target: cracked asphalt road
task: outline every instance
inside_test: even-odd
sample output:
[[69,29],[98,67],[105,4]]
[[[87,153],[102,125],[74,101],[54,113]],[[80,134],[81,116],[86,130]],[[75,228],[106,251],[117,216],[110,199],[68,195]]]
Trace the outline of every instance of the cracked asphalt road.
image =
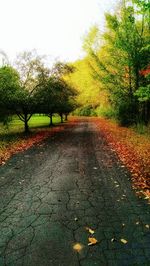
[[[131,190],[130,175],[127,170],[118,159],[117,156],[107,143],[97,128],[94,120],[89,119],[81,119],[72,127],[68,127],[63,131],[48,139],[42,143],[12,157],[0,170],[0,265],[3,266],[74,266],[115,265],[119,266],[126,265],[150,265],[150,229],[144,225],[150,224],[150,205],[135,196],[135,192]],[[94,236],[99,242],[94,246],[88,246],[88,238],[90,235],[84,228],[89,227],[95,230]],[[82,244],[83,248],[79,253],[73,250],[73,245],[77,243]],[[123,244],[120,239],[127,239],[127,244]]]

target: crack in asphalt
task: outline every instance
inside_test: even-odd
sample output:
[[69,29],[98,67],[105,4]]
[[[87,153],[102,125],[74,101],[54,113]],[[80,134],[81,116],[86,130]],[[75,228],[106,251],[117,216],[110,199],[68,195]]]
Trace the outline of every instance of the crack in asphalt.
[[[115,265],[119,266],[126,265],[150,265],[150,230],[145,226],[150,224],[150,206],[144,201],[137,198],[134,192],[131,188],[130,177],[130,173],[119,160],[115,152],[109,145],[101,134],[94,121],[89,119],[81,119],[72,127],[66,127],[63,132],[55,134],[55,138],[49,138],[41,145],[33,147],[24,152],[15,155],[0,169],[0,204],[1,208],[0,217],[0,266],[47,266],[51,265],[58,266],[83,266],[106,265],[111,266]],[[94,229],[94,237],[99,241],[96,245],[88,246],[88,237],[92,236],[87,232],[86,227]],[[74,251],[73,246],[77,243],[81,244],[82,248],[80,252]],[[126,245],[122,244],[120,240],[122,238],[128,241]]]

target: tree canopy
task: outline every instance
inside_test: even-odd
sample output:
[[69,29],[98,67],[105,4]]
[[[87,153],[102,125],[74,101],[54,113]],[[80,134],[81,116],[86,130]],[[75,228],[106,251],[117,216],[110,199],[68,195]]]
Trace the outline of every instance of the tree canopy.
[[131,124],[140,121],[147,123],[150,118],[149,85],[149,80],[147,75],[143,75],[144,71],[150,73],[149,69],[150,55],[150,30],[149,23],[150,19],[149,6],[149,1],[135,0],[133,1],[125,1],[119,6],[117,11],[113,14],[108,13],[105,15],[106,21],[106,25],[104,33],[100,32],[99,28],[95,26],[91,28],[84,40],[83,47],[86,52],[86,56],[80,61],[75,62],[73,66],[77,66],[77,71],[69,77],[72,83],[76,85],[80,93],[78,97],[79,102],[85,107],[92,104],[92,106],[97,113],[96,106],[99,105],[98,110],[105,108],[109,111],[108,104],[112,110],[112,114],[123,124]]
[[71,112],[75,107],[75,102],[74,98],[76,94],[75,90],[65,82],[62,75],[73,71],[71,67],[64,63],[58,62],[52,69],[48,69],[44,64],[42,58],[35,53],[35,50],[30,52],[24,52],[18,56],[14,67],[10,66],[4,66],[0,68],[0,109],[1,117],[8,116],[15,114],[19,117],[20,120],[24,122],[25,132],[29,132],[28,122],[32,115],[36,113],[41,113],[47,115],[51,117],[51,124],[52,122],[52,115],[57,112],[61,117],[62,122],[63,120],[63,114],[67,114]]

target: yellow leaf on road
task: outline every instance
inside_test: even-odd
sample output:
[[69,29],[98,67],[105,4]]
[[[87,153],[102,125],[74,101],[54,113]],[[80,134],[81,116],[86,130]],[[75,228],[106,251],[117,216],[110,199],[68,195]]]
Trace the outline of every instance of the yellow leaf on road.
[[73,247],[73,248],[76,252],[80,252],[83,248],[83,245],[79,243],[76,243]]
[[149,229],[150,227],[147,223],[145,226],[145,227]]
[[94,245],[98,242],[96,238],[90,238],[89,236],[88,240],[89,240],[88,246]]
[[147,195],[144,199],[147,199],[145,200],[150,199],[149,195],[148,197]]
[[123,244],[127,244],[128,241],[124,239],[120,239],[120,240]]
[[86,227],[86,229],[90,234],[94,234],[95,232],[95,231],[88,227]]

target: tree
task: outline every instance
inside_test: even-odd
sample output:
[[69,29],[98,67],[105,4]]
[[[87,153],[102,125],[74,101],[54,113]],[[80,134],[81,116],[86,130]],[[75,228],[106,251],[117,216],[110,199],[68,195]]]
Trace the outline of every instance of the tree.
[[60,115],[61,119],[61,122],[63,122],[63,114],[65,114],[65,118],[67,121],[67,115],[72,111],[73,111],[76,105],[75,102],[75,97],[77,94],[77,92],[69,82],[67,82],[66,77],[66,76],[70,76],[70,74],[74,73],[75,69],[75,67],[71,64],[69,64],[61,62],[56,62],[53,67],[51,72],[52,76],[56,82],[54,86],[57,92],[57,96],[58,96],[56,101],[55,108],[56,112]]
[[28,122],[34,113],[38,111],[39,105],[35,96],[36,95],[36,91],[41,84],[44,84],[47,79],[48,75],[48,69],[44,67],[44,65],[42,61],[42,57],[38,56],[35,51],[30,51],[32,52],[24,52],[18,56],[15,64],[18,71],[20,75],[21,89],[18,94],[18,100],[16,104],[16,112],[20,120],[24,122],[25,129],[25,133],[29,132]]
[[135,122],[140,111],[139,104],[134,94],[140,87],[143,81],[140,74],[140,70],[148,66],[149,58],[149,53],[148,44],[149,42],[147,22],[141,21],[141,17],[137,13],[137,9],[129,1],[127,6],[125,0],[119,13],[114,15],[106,14],[107,29],[101,38],[101,46],[96,45],[97,43],[97,32],[94,28],[86,38],[84,48],[85,46],[88,53],[89,60],[89,64],[91,68],[93,79],[97,79],[101,87],[108,90],[110,99],[115,109],[121,122],[126,123],[131,123]]
[[20,78],[18,73],[13,67],[9,66],[4,66],[0,68],[0,115],[1,119],[3,122],[7,122],[8,117],[13,114],[15,113],[14,107],[16,104],[18,94],[20,90]]
[[53,66],[51,70],[51,76],[55,76],[57,78],[62,78],[64,76],[74,72],[75,69],[73,65],[58,61],[59,62],[56,62]]
[[58,113],[59,114],[61,118],[61,122],[63,122],[63,113],[67,114],[73,110],[73,105],[71,105],[71,98],[73,98],[75,94],[75,92],[70,86],[69,87],[65,81],[55,76],[50,76],[45,83],[40,86],[39,87],[36,94],[36,99],[38,99],[38,102],[40,106],[40,112],[45,114],[49,116],[50,118],[50,125],[52,125],[52,117],[54,113]]

